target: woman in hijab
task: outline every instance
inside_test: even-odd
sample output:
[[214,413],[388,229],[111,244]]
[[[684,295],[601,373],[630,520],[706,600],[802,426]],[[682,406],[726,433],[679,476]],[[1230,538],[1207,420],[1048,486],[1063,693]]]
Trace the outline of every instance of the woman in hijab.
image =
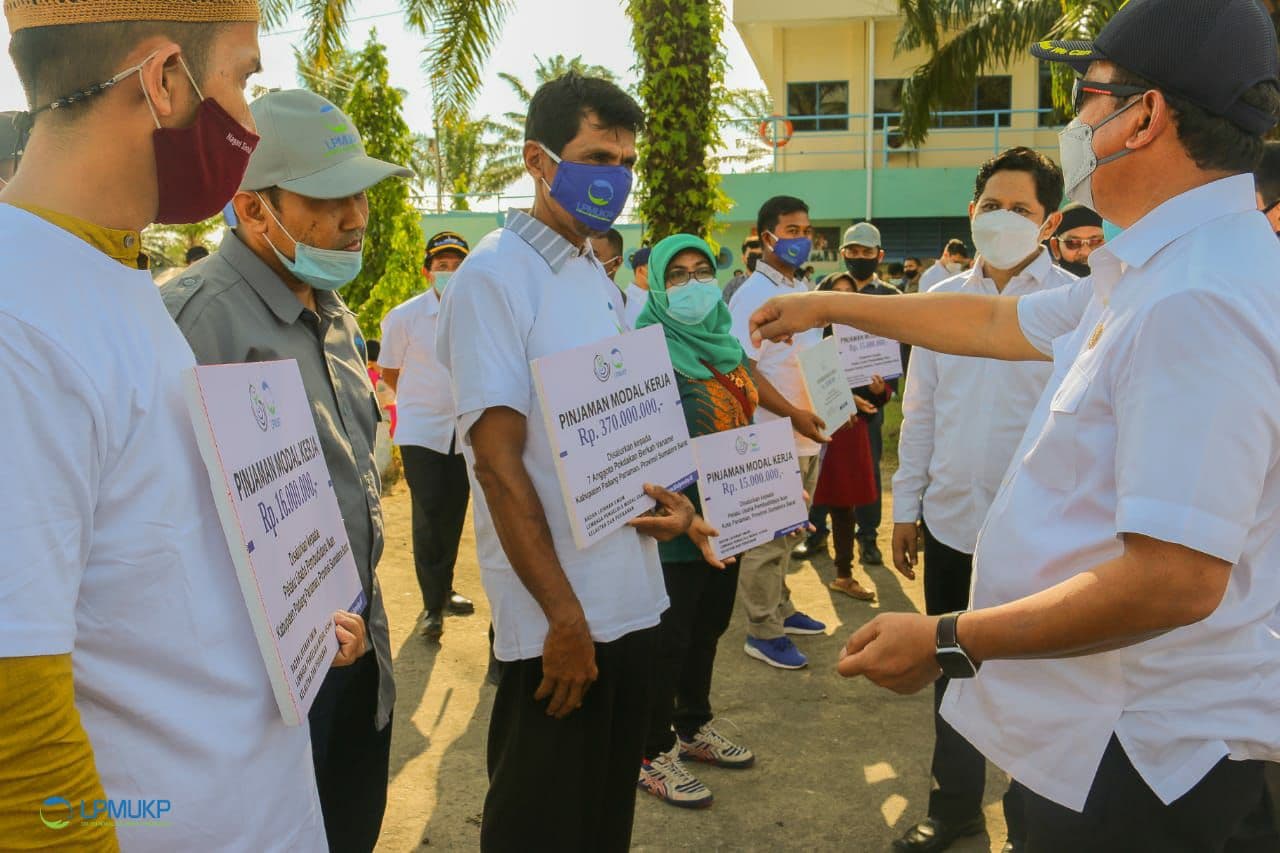
[[[670,606],[661,619],[654,711],[639,780],[641,788],[674,805],[692,809],[711,806],[713,795],[682,763],[683,758],[731,768],[746,768],[755,762],[753,753],[724,737],[712,724],[710,689],[718,640],[728,626],[735,602],[739,571],[735,557],[717,561],[706,538],[710,528],[699,518],[687,536],[659,545]],[[690,434],[694,438],[750,425],[759,398],[742,347],[730,331],[731,319],[717,282],[714,255],[707,242],[695,236],[682,234],[666,238],[653,247],[649,260],[649,298],[635,325],[639,328],[660,324],[665,334]],[[696,485],[685,493],[700,510]]]

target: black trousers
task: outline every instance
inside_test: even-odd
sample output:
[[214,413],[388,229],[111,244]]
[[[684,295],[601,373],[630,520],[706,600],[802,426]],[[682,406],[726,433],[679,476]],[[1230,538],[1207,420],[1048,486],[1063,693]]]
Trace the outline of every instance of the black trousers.
[[412,511],[412,533],[415,568],[425,608],[428,612],[441,610],[451,593],[460,540],[466,518],[470,489],[465,459],[460,454],[441,454],[424,447],[402,444],[401,451],[406,480],[411,493]]
[[1113,735],[1094,780],[1082,814],[1026,790],[1024,795],[1028,832],[1026,850],[1031,853],[1209,853],[1276,849],[1274,837],[1267,848],[1236,841],[1248,815],[1257,809],[1264,796],[1263,762],[1223,760],[1189,792],[1171,804],[1165,806],[1133,767],[1118,740]]
[[390,723],[380,731],[375,728],[379,674],[375,656],[371,651],[349,667],[333,669],[327,674],[309,713],[314,765],[328,843],[332,853],[366,853],[373,850],[379,836],[386,805],[392,728]]
[[[938,711],[949,679],[941,676],[934,684],[934,715],[935,741],[932,763],[933,788],[931,792],[928,812],[931,817],[952,822],[968,820],[981,813],[986,774],[986,763],[982,754],[944,720]],[[973,556],[948,547],[933,537],[926,524],[924,528],[924,589],[926,612],[930,615],[939,615],[965,609],[968,605]]]
[[670,607],[663,615],[659,629],[659,647],[653,694],[653,709],[643,757],[650,759],[673,748],[677,732],[689,738],[712,719],[710,692],[718,641],[730,623],[735,601],[739,570],[736,562],[721,571],[698,559],[692,562],[663,563],[663,569]]
[[610,643],[595,644],[598,679],[590,688],[581,707],[561,721],[546,715],[547,702],[532,699],[542,679],[542,658],[504,663],[491,717],[487,754],[490,785],[485,801],[481,830],[481,849],[487,853],[548,849],[610,853],[629,850],[637,782],[649,720],[659,629],[655,627],[626,635]]
[[856,537],[861,540],[875,541],[882,518],[882,504],[883,496],[881,463],[883,452],[883,431],[884,415],[882,410],[870,416],[867,420],[873,463],[874,475],[878,498],[872,503],[856,508],[855,515],[857,526]]

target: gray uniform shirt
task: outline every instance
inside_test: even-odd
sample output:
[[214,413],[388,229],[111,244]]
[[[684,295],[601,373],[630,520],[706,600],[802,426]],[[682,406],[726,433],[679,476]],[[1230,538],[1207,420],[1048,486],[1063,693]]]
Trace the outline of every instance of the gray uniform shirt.
[[316,428],[369,606],[365,617],[380,676],[376,725],[381,729],[389,721],[395,698],[388,627],[380,588],[374,571],[383,549],[380,479],[372,455],[380,414],[363,355],[357,347],[358,326],[354,315],[334,292],[316,291],[317,313],[306,309],[278,275],[241,242],[234,232],[228,232],[217,252],[195,264],[161,288],[162,299],[202,365],[296,359],[313,412]]

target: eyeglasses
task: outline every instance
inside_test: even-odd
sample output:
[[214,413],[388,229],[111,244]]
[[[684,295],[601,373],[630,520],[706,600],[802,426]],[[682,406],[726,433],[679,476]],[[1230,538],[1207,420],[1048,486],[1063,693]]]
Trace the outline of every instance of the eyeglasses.
[[1077,77],[1073,82],[1072,101],[1073,107],[1076,114],[1080,113],[1085,94],[1098,94],[1121,98],[1125,98],[1143,94],[1149,90],[1147,87],[1092,81]]
[[683,269],[673,270],[667,273],[665,281],[668,286],[677,287],[685,285],[692,280],[697,283],[712,283],[716,281],[714,271],[708,267],[703,267],[691,272]]
[[1105,237],[1093,237],[1091,238],[1061,238],[1059,242],[1061,246],[1071,251],[1077,251],[1083,248],[1095,249],[1101,246],[1105,243]]

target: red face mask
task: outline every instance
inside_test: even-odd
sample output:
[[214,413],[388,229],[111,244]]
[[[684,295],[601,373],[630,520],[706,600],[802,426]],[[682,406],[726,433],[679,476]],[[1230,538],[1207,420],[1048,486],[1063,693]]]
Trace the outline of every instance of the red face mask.
[[162,128],[148,97],[147,101],[157,127],[153,135],[159,198],[155,222],[162,224],[185,224],[203,221],[222,210],[238,189],[260,138],[233,118],[214,100],[203,96],[183,60],[178,57],[200,101],[195,121],[186,128]]

